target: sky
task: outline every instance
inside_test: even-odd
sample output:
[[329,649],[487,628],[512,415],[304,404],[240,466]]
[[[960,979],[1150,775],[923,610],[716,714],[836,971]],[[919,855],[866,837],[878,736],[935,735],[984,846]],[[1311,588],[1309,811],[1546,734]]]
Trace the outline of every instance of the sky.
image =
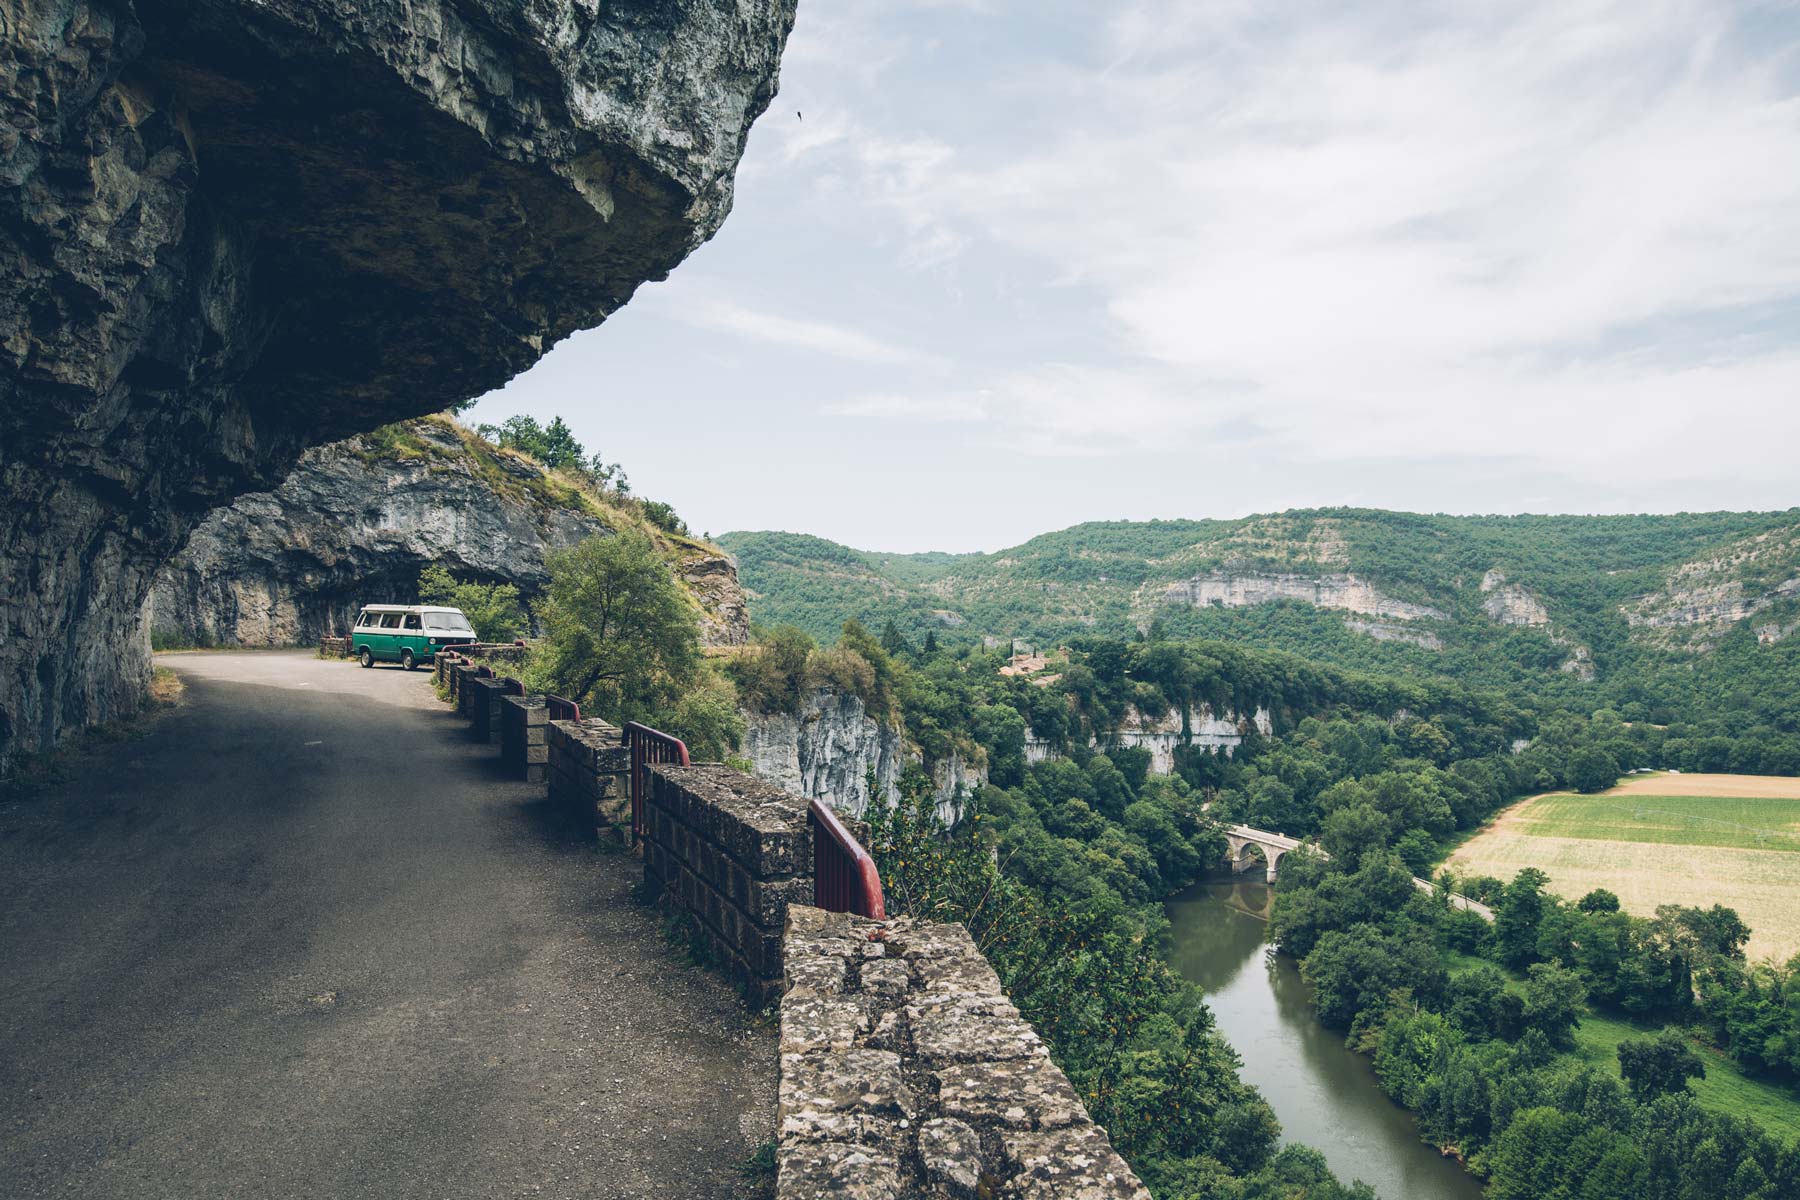
[[801,0],[776,99],[752,131],[726,224],[664,282],[647,285],[601,328],[574,335],[467,415],[474,422],[562,414],[588,448],[624,465],[635,492],[673,504],[696,532],[784,528],[879,551],[996,550],[1084,520],[1215,517],[1335,504],[1459,513],[1784,509],[1800,503],[1800,3],[1711,0],[1468,0],[1428,2]]

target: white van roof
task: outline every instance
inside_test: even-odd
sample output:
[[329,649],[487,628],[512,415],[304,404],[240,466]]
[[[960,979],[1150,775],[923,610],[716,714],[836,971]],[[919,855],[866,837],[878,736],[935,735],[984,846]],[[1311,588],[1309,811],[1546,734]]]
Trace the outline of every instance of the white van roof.
[[359,611],[376,612],[384,613],[388,612],[411,613],[447,612],[462,615],[462,610],[454,607],[422,605],[364,604]]

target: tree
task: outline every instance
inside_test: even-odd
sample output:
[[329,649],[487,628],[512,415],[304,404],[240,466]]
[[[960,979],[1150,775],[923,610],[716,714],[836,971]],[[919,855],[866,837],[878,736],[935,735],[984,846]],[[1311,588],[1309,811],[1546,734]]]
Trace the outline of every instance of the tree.
[[911,655],[912,647],[893,619],[889,618],[884,625],[880,637],[881,646],[889,655]]
[[1606,889],[1597,888],[1582,897],[1576,906],[1583,912],[1589,914],[1620,911],[1620,900],[1616,894]]
[[1354,871],[1368,853],[1378,854],[1385,849],[1389,835],[1388,819],[1368,804],[1359,804],[1331,812],[1324,820],[1320,837],[1321,843],[1334,858],[1342,860],[1346,869]]
[[1015,709],[1007,705],[984,705],[974,710],[973,721],[975,734],[988,752],[989,780],[996,786],[1005,787],[1016,786],[1023,782],[1025,767],[1024,751],[1026,726],[1024,720]]
[[645,518],[653,525],[667,533],[682,536],[688,536],[689,528],[670,504],[661,501],[641,500],[641,510]]
[[529,620],[516,586],[509,584],[488,584],[455,578],[444,566],[434,564],[421,572],[418,585],[420,604],[454,607],[463,612],[470,622],[478,639],[483,642],[510,642],[528,630]]
[[1522,1019],[1526,1028],[1540,1030],[1554,1048],[1569,1049],[1574,1045],[1573,1031],[1586,1011],[1587,991],[1577,973],[1553,963],[1536,963],[1529,968]]
[[546,427],[529,414],[516,414],[497,425],[484,424],[477,427],[477,432],[501,447],[529,455],[547,467],[558,468],[589,469],[584,448],[561,417],[554,417]]
[[1418,875],[1426,874],[1437,851],[1436,841],[1424,830],[1413,829],[1404,834],[1395,845],[1395,851],[1411,871]]
[[694,678],[700,661],[698,616],[648,537],[631,530],[612,536],[598,536],[546,557],[551,581],[538,611],[545,633],[531,660],[529,677],[535,685],[578,701],[594,713],[611,721],[650,720],[673,708]]
[[1663,1095],[1686,1090],[1690,1079],[1706,1077],[1705,1063],[1677,1029],[1666,1028],[1651,1037],[1625,1039],[1619,1043],[1617,1051],[1621,1072],[1637,1101],[1647,1103]]
[[803,705],[808,662],[817,648],[812,637],[794,625],[782,625],[770,630],[759,630],[747,651],[730,659],[727,668],[745,705],[757,712],[799,714]]
[[[1708,909],[1693,907],[1676,907],[1673,912],[1676,922],[1691,933],[1704,957],[1722,957],[1741,962],[1744,958],[1743,948],[1752,933],[1735,910],[1715,903]],[[1658,906],[1657,915],[1661,919],[1670,906]]]
[[1575,751],[1568,760],[1567,774],[1570,784],[1580,791],[1586,793],[1595,793],[1611,788],[1617,783],[1621,770],[1618,762],[1604,750],[1592,747],[1584,747]]
[[1497,903],[1494,935],[1496,949],[1502,964],[1520,970],[1535,958],[1540,923],[1545,905],[1542,889],[1548,882],[1548,876],[1534,868],[1524,868],[1517,873],[1513,881],[1504,888]]

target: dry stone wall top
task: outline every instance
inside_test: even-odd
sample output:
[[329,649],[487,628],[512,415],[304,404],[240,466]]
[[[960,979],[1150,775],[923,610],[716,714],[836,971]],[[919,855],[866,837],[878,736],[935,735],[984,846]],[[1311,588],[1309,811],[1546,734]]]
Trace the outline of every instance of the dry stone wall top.
[[899,918],[883,922],[792,905],[783,950],[787,988],[781,1007],[778,1200],[1016,1197],[1038,1200],[1149,1200],[1149,1194],[1091,1117],[1033,1029],[1006,998],[994,972],[963,927]]
[[551,803],[596,828],[597,832],[618,843],[629,839],[629,750],[623,742],[619,728],[599,718],[549,721],[546,728],[548,794]]

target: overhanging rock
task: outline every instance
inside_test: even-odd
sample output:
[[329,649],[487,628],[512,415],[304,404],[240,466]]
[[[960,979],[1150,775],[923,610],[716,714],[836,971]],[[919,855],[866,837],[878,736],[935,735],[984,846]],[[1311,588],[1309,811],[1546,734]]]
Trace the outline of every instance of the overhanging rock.
[[501,384],[570,332],[600,323],[647,280],[660,279],[724,220],[749,126],[772,97],[793,0],[535,0],[196,0],[186,3],[23,0],[0,13],[0,494],[0,754],[52,744],[62,727],[111,717],[134,706],[148,673],[139,616],[153,574],[208,509],[276,482],[305,447],[446,406]]

